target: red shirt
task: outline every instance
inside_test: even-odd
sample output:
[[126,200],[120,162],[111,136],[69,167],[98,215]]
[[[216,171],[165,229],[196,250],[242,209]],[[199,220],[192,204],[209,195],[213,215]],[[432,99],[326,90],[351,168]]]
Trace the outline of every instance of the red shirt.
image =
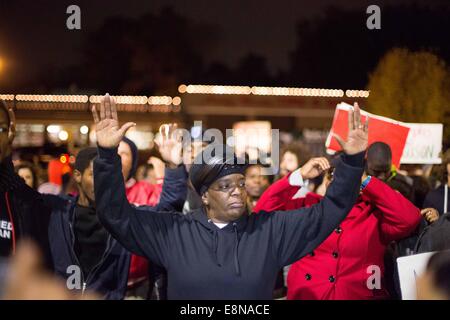
[[[162,192],[162,184],[150,184],[144,181],[136,182],[133,180],[128,182],[126,186],[126,195],[129,202],[137,206],[141,205],[145,205],[154,206],[158,204],[160,196]],[[128,285],[139,282],[147,278],[148,274],[148,261],[146,258],[132,254],[131,259]]]
[[[372,177],[369,183],[358,198],[357,202],[338,228],[318,247],[309,255],[292,264],[287,276],[288,299],[315,300],[319,299],[330,300],[376,299],[389,297],[384,282],[384,255],[386,247],[391,241],[401,239],[413,232],[421,219],[420,210],[400,194],[378,179]],[[303,198],[291,199],[300,189],[289,184],[287,176],[274,184],[264,193],[254,208],[254,212],[265,211],[270,212],[276,210],[289,210],[312,206],[320,202],[321,196],[309,192]],[[377,289],[369,289],[367,283],[375,269],[381,276],[381,287]]]

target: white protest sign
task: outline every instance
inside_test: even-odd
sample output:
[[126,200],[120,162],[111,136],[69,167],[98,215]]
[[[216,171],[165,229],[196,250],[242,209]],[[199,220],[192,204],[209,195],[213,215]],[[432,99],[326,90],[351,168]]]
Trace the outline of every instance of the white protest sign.
[[400,284],[402,299],[405,300],[417,300],[417,287],[416,283],[417,279],[425,270],[429,259],[435,252],[429,252],[427,253],[417,254],[398,258],[397,262]]
[[441,162],[439,155],[442,149],[443,129],[443,124],[412,123],[403,123],[410,128],[405,147],[401,158],[400,163],[405,164],[440,164]]

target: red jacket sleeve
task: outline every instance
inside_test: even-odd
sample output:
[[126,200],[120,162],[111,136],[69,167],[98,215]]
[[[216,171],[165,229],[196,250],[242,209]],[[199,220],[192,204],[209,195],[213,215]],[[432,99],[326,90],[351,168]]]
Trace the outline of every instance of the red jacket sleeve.
[[362,197],[376,207],[374,214],[379,220],[383,239],[386,243],[407,237],[415,230],[421,219],[420,210],[402,195],[375,177],[372,177],[369,183],[364,189],[362,193]]
[[258,201],[253,210],[254,213],[258,213],[261,211],[269,212],[276,211],[285,211],[304,207],[308,207],[319,202],[322,197],[315,194],[309,193],[304,197],[293,199],[294,195],[300,190],[300,187],[290,185],[289,180],[289,174],[273,184],[266,190]]

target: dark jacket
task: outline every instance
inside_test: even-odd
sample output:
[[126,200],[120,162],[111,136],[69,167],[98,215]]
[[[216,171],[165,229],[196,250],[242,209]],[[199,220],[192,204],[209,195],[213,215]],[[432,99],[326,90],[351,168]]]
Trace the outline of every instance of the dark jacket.
[[[449,199],[447,203],[447,208],[444,208],[445,196],[445,185],[441,185],[441,186],[435,189],[430,191],[425,198],[423,205],[423,208],[432,208],[436,209],[439,213],[439,215],[449,212],[450,205],[450,201]],[[450,195],[448,195],[448,197],[450,200]]]
[[62,278],[66,279],[67,287],[75,292],[89,290],[98,293],[105,299],[122,299],[126,292],[131,253],[109,235],[108,236],[106,248],[100,261],[89,274],[84,274],[74,249],[75,243],[74,224],[74,220],[77,198],[48,195],[44,195],[45,200],[52,209],[52,213],[48,229],[49,241],[54,264],[55,273]]
[[[100,261],[88,275],[84,275],[81,270],[80,264],[74,251],[75,239],[73,224],[77,198],[66,196],[43,195],[30,188],[20,178],[15,183],[18,187],[14,190],[19,204],[25,206],[34,205],[33,210],[34,216],[32,221],[23,220],[26,224],[37,221],[41,212],[50,213],[49,218],[38,224],[40,237],[48,238],[47,244],[52,257],[55,273],[67,280],[68,288],[75,291],[91,290],[100,294],[105,299],[122,299],[126,292],[131,253],[118,242],[109,234],[106,249]],[[162,194],[167,194],[154,210],[181,210],[186,194],[186,174],[184,167],[173,170],[166,170]],[[29,229],[34,230],[31,224]]]
[[450,249],[450,213],[445,213],[440,216],[438,220],[426,227],[420,235],[417,241],[416,245],[415,252],[420,253],[446,250]]
[[0,202],[5,202],[5,206],[0,207],[8,208],[10,212],[13,235],[11,242],[12,246],[10,251],[12,254],[19,240],[26,238],[33,240],[40,250],[43,255],[46,267],[51,269],[53,264],[51,257],[50,248],[47,235],[47,230],[51,212],[49,208],[45,206],[43,199],[35,196],[36,191],[28,187],[20,177],[15,174],[14,167],[10,156],[0,164]]
[[[102,294],[104,299],[122,299],[126,293],[131,253],[109,234],[106,249],[101,260],[88,276],[81,274],[82,278],[80,290],[91,290],[96,292]],[[76,204],[76,198],[56,196],[45,196],[49,205],[53,208],[49,228],[49,237],[51,249],[55,270],[57,274],[70,281],[69,277],[74,273],[68,272],[68,268],[74,265],[79,267],[80,264],[75,254],[74,249],[75,238],[73,225],[74,219],[74,211]],[[180,167],[174,170],[167,169],[165,173],[165,177],[162,194],[166,195],[154,209],[163,211],[174,210],[181,210],[186,194],[186,186],[185,188],[186,174],[184,168]],[[110,185],[114,189],[115,185]]]
[[168,299],[271,299],[276,278],[280,268],[290,264],[312,251],[333,231],[346,216],[354,204],[359,192],[363,167],[363,153],[352,156],[344,156],[336,169],[335,178],[323,200],[318,204],[309,208],[255,215],[246,215],[220,229],[209,221],[203,208],[186,215],[179,212],[168,213],[149,208],[136,208],[131,206],[126,199],[120,160],[116,149],[105,149],[99,148],[99,155],[94,162],[94,179],[98,215],[101,222],[115,238],[131,251],[147,257],[152,262],[165,267],[168,273]]

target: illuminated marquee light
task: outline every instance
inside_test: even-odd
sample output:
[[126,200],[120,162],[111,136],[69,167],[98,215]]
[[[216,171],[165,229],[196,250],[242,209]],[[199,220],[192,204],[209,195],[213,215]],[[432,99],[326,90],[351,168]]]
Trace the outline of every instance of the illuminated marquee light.
[[181,103],[181,98],[177,96],[173,98],[172,101],[173,106],[179,106]]
[[168,96],[150,96],[148,99],[148,104],[151,105],[165,105],[167,106],[172,104],[172,97]]
[[[103,95],[94,95],[90,96],[82,95],[34,95],[28,94],[10,95],[2,94],[0,99],[14,101],[15,98],[18,103],[17,108],[21,110],[32,110],[49,111],[56,110],[79,111],[84,111],[90,107],[86,103],[99,103]],[[181,98],[177,96],[173,98],[169,96],[112,96],[116,99],[118,111],[135,112],[180,112]],[[162,106],[165,108],[160,108],[149,110],[149,106]]]
[[84,103],[88,102],[88,96],[84,95],[36,95],[20,94],[15,97],[17,101],[34,102],[57,102],[62,103],[60,102],[67,103]]
[[187,89],[187,86],[184,84],[183,84],[178,87],[178,91],[181,93],[186,93]]
[[257,95],[292,96],[330,97],[344,97],[344,91],[339,89],[311,88],[276,87],[263,87],[255,86],[251,87],[245,86],[230,86],[208,85],[187,85],[183,84],[178,87],[178,91],[181,93],[198,94],[225,94],[248,95],[250,94]]
[[15,96],[11,94],[0,94],[0,100],[2,100],[13,101]]
[[264,95],[287,96],[311,96],[318,97],[316,96],[323,97],[344,97],[344,90],[334,89],[312,88],[303,88],[281,87],[260,87],[254,86],[251,90],[252,94],[257,95]]
[[368,97],[370,92],[366,90],[346,90],[345,94],[346,94],[347,97],[355,97],[366,98]]
[[233,86],[211,85],[180,85],[178,89],[180,93],[184,93],[207,94],[229,94],[246,95],[251,94],[251,88],[247,86]]
[[[139,105],[146,104],[148,100],[146,96],[112,96],[115,100],[117,104],[134,104]],[[100,103],[101,99],[105,96],[101,95],[94,95],[89,97],[89,102],[92,103]]]

